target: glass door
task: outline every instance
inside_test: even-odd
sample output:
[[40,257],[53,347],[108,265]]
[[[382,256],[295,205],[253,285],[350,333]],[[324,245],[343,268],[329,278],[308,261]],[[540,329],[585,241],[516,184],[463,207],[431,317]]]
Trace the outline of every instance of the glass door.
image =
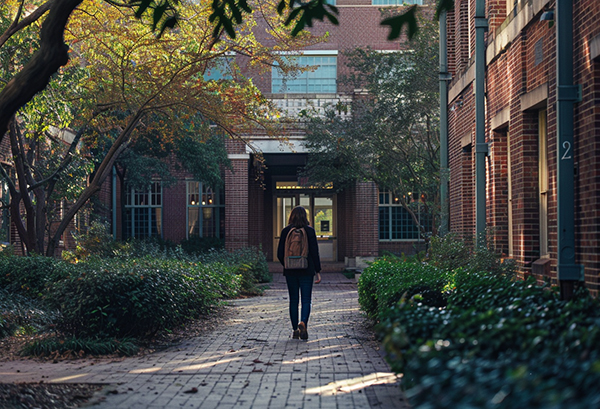
[[276,254],[281,232],[284,227],[287,226],[291,210],[296,206],[300,205],[306,209],[308,218],[310,224],[316,231],[319,249],[320,257],[322,261],[335,261],[337,256],[336,254],[335,217],[335,203],[333,195],[321,197],[314,194],[301,194],[276,196],[276,207],[274,241],[274,260],[277,260]]
[[311,221],[311,225],[315,228],[317,236],[320,256],[323,261],[333,261],[336,259],[334,242],[335,244],[335,235],[334,202],[333,197],[314,197],[313,208],[314,220]]

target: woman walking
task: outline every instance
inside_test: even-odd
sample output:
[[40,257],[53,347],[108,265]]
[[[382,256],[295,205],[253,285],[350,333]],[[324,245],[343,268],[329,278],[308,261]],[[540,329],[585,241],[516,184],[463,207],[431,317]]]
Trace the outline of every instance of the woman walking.
[[[318,284],[321,280],[320,273],[321,267],[315,230],[309,224],[306,211],[302,206],[297,206],[291,212],[288,224],[281,232],[277,255],[279,260],[283,266],[289,295],[289,312],[293,331],[292,338],[307,340],[308,336],[307,326],[311,310],[313,281]],[[307,262],[305,268],[292,268],[286,267],[286,250],[289,254],[289,243],[286,249],[286,242],[291,234],[304,235],[308,250],[308,255],[305,251]],[[299,302],[301,302],[301,312],[299,318]]]

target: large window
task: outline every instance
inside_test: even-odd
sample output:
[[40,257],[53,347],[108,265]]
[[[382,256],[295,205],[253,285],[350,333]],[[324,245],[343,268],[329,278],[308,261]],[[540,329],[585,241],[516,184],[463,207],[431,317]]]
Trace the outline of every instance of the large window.
[[207,186],[197,181],[187,181],[187,203],[188,225],[187,234],[188,238],[195,237],[211,237],[224,238],[225,215],[224,198],[223,193],[218,190],[214,190]]
[[[379,197],[379,241],[407,240],[418,240],[420,236],[419,228],[415,224],[409,212],[401,205],[398,197],[390,192],[380,192]],[[416,203],[416,212],[419,218],[423,217],[419,213],[419,207]]]
[[161,182],[157,181],[151,183],[147,190],[140,190],[133,189],[127,190],[125,208],[125,228],[124,234],[126,238],[131,237],[141,238],[152,237],[162,237],[162,187]]
[[372,5],[388,5],[392,6],[411,5],[423,5],[423,0],[372,0]]
[[272,69],[272,93],[337,93],[337,56],[333,55],[302,55],[304,56],[295,57],[293,61],[296,65],[311,67],[312,69],[305,72],[287,75],[277,68]]

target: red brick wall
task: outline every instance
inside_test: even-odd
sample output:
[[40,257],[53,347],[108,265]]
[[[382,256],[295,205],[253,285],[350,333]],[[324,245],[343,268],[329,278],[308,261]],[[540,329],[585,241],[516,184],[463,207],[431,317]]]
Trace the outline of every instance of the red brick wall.
[[584,264],[587,286],[597,294],[600,289],[599,277],[600,273],[600,57],[593,62],[590,58],[589,41],[600,34],[600,2],[592,0],[575,2],[574,17],[574,32],[575,36],[574,49],[575,82],[582,85],[583,97],[581,102],[575,105],[575,157],[576,173],[575,196],[577,257],[577,262]]
[[[474,234],[474,209],[473,205],[474,199],[474,159],[473,146],[475,112],[474,112],[472,87],[470,85],[459,97],[450,102],[449,117],[449,161],[450,175],[449,198],[449,216],[450,230],[467,240],[471,241]],[[471,140],[463,147],[463,139]]]
[[[487,224],[494,232],[494,245],[505,253],[508,247],[507,154],[510,149],[512,180],[513,240],[514,258],[523,273],[531,273],[533,262],[540,258],[540,243],[538,110],[544,108],[544,104],[523,112],[521,97],[541,86],[548,86],[547,117],[549,184],[548,209],[550,276],[556,279],[557,218],[556,73],[555,42],[556,28],[539,20],[541,9],[511,42],[488,62],[486,82],[486,133],[490,151],[486,160],[487,176]],[[592,61],[589,54],[591,39],[600,34],[600,2],[593,0],[574,1],[574,59],[575,83],[582,84],[582,101],[575,106],[574,152],[576,167],[575,186],[576,226],[576,262],[584,265],[587,285],[594,293],[598,293],[600,266],[600,162],[600,61]],[[473,229],[473,162],[460,141],[474,128],[472,84],[467,83],[464,89],[453,88],[457,97],[450,101],[449,125],[450,191],[450,229],[464,235]],[[448,27],[456,33],[455,38],[449,38],[450,55],[456,57],[454,77],[451,87],[457,87],[465,77],[460,77],[472,63],[465,51],[465,33],[472,24],[464,19],[466,0],[458,0],[453,24]],[[502,20],[503,2],[489,0],[487,9],[490,20],[490,41],[497,37],[506,26]],[[510,122],[497,129],[491,129],[491,119],[506,108],[510,113]],[[462,96],[462,108],[457,105]]]
[[507,128],[501,131],[492,132],[489,141],[489,155],[490,159],[488,169],[488,191],[489,193],[487,206],[490,210],[489,224],[490,232],[489,239],[491,244],[495,250],[504,256],[508,256],[508,185],[507,146]]
[[349,257],[353,256],[353,249],[355,236],[354,223],[351,223],[354,214],[353,210],[355,203],[355,189],[351,188],[337,194],[337,248],[338,260],[343,261],[345,257]]
[[187,231],[187,213],[186,182],[186,177],[179,177],[177,183],[167,188],[163,188],[163,205],[162,209],[163,219],[163,239],[178,243],[182,240],[186,239]]
[[337,246],[338,260],[343,261],[345,257],[363,256],[364,257],[377,256],[379,252],[378,223],[378,193],[376,185],[371,182],[358,182],[353,187],[337,194]]
[[[389,28],[379,24],[383,18],[381,7],[371,5],[371,0],[339,0],[335,3],[339,11],[338,19],[340,25],[333,25],[328,22],[315,22],[310,31],[315,35],[321,35],[328,34],[327,41],[305,48],[309,50],[338,50],[338,79],[349,73],[346,66],[347,60],[343,52],[361,48],[369,47],[375,50],[399,50],[405,47],[406,39],[405,30],[399,40],[388,41]],[[247,67],[247,59],[239,58],[238,63],[245,68],[253,79],[258,88],[267,93],[271,93],[271,75],[269,71],[265,71],[258,67],[251,68]],[[338,92],[350,92],[354,90],[352,86],[338,83]],[[433,14],[434,6],[424,6],[419,9],[425,14]],[[435,0],[423,0],[427,4],[434,4]],[[258,30],[257,37],[262,35]],[[398,7],[399,11],[405,7]]]
[[353,256],[362,256],[366,257],[373,256],[377,256],[379,252],[378,248],[379,244],[378,231],[378,189],[374,182],[357,182],[355,191],[356,197],[356,204],[355,211],[352,217],[355,223],[355,246]]
[[232,250],[249,246],[249,202],[248,159],[231,159],[232,169],[225,170],[225,249]]

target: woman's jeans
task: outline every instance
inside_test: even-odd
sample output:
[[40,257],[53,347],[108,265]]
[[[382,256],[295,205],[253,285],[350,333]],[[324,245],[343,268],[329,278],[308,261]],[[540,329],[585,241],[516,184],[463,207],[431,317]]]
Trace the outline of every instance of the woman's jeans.
[[300,320],[306,324],[308,324],[308,320],[311,312],[312,292],[314,277],[310,275],[304,275],[300,276],[286,276],[286,280],[289,294],[289,312],[293,330],[298,329],[299,318],[298,313],[300,300],[302,304],[301,309],[301,316]]

